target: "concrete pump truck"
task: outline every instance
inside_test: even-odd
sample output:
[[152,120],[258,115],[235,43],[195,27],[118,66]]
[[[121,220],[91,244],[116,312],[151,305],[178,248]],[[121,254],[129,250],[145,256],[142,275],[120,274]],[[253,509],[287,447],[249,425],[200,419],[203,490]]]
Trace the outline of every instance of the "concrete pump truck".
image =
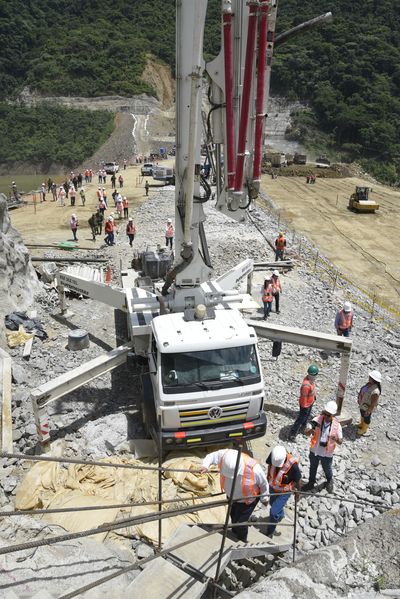
[[[61,293],[66,288],[111,305],[127,314],[129,343],[115,350],[102,360],[86,366],[86,370],[71,376],[65,384],[60,380],[58,385],[47,383],[32,393],[36,421],[42,442],[48,438],[45,404],[125,361],[129,352],[144,363],[143,392],[139,405],[147,432],[162,444],[162,449],[224,443],[237,438],[250,439],[265,435],[267,422],[264,410],[264,382],[257,345],[256,328],[243,317],[242,310],[257,307],[251,296],[237,291],[237,284],[252,272],[254,262],[248,259],[215,279],[206,240],[204,203],[212,199],[210,184],[201,173],[201,148],[205,146],[216,184],[216,209],[242,223],[246,218],[246,209],[259,192],[266,106],[268,99],[277,7],[276,0],[224,0],[221,4],[222,46],[220,54],[207,65],[203,60],[203,40],[208,0],[178,0],[176,4],[176,153],[175,176],[175,237],[176,259],[156,293],[137,286],[138,274],[127,270],[121,278],[121,288],[111,287],[69,270],[58,273],[58,285]],[[203,111],[204,97],[208,98],[208,115]],[[277,339],[285,339],[285,332],[282,326]],[[292,329],[289,341],[293,343],[295,334]],[[344,367],[341,378],[348,372]]]

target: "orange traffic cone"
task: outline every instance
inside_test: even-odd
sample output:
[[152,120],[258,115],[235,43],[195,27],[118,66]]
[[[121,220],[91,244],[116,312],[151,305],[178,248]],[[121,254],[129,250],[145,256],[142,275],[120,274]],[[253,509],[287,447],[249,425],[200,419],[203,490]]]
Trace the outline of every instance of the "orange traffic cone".
[[111,266],[108,266],[106,270],[105,277],[105,282],[106,284],[110,284],[112,281],[112,271]]

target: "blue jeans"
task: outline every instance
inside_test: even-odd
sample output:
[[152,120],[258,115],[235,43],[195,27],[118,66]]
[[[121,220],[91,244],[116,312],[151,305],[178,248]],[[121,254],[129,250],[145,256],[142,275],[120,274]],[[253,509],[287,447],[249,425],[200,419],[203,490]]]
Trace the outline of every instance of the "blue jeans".
[[328,483],[333,479],[333,473],[332,468],[333,456],[329,457],[323,457],[315,455],[311,450],[309,454],[310,463],[309,484],[314,486],[316,479],[316,473],[320,462]]
[[265,302],[263,303],[264,313],[264,318],[267,318],[269,315],[271,311],[272,307],[272,301],[270,302]]
[[108,245],[113,245],[114,243],[114,234],[113,232],[109,232],[106,237],[105,239],[105,243]]
[[281,260],[282,262],[284,259],[284,250],[280,250],[276,249],[275,252],[275,261]]
[[284,516],[284,508],[286,504],[290,497],[290,493],[282,493],[275,495],[270,495],[270,514],[269,519],[270,523],[267,528],[266,534],[269,535],[273,533],[276,528],[276,524],[282,520]]
[[340,328],[337,332],[339,336],[349,337],[350,335],[350,329],[344,329],[340,330]]
[[311,414],[312,406],[312,405],[306,408],[300,407],[300,410],[297,418],[293,425],[291,430],[290,432],[290,436],[296,436],[301,428],[305,426],[306,425]]

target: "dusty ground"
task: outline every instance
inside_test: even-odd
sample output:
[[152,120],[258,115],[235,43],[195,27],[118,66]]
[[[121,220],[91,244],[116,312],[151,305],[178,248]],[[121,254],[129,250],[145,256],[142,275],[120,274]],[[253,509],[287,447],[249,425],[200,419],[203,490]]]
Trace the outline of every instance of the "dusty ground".
[[[104,242],[104,236],[98,236],[94,243],[87,220],[97,208],[97,198],[96,193],[98,186],[96,176],[91,184],[84,185],[86,196],[86,205],[82,206],[78,196],[75,207],[71,207],[68,201],[63,209],[58,202],[50,202],[51,196],[47,194],[47,202],[36,204],[36,212],[32,203],[24,207],[10,212],[12,226],[19,230],[26,244],[42,244],[47,243],[56,244],[72,239],[69,223],[72,212],[77,215],[80,225],[78,231],[79,246],[87,248],[99,248]],[[146,197],[144,187],[145,180],[140,175],[140,165],[134,165],[121,172],[124,178],[124,187],[120,190],[122,195],[127,195],[130,210],[144,201]],[[106,185],[101,185],[107,189],[110,210],[105,215],[110,214],[112,201],[112,189],[109,174]],[[33,255],[42,255],[45,249],[31,249]],[[125,220],[120,220],[120,234],[124,234]],[[148,191],[150,196],[160,188],[155,186]],[[147,177],[150,185],[157,184],[151,177]],[[166,160],[163,164],[171,164],[172,160]]]
[[[307,185],[304,178],[292,177],[278,177],[275,181],[265,174],[262,184],[263,189],[280,210],[281,219],[290,224],[291,228],[306,235],[330,261],[360,287],[378,295],[382,299],[398,309],[400,304],[400,218],[400,192],[385,186],[368,182],[354,177],[341,179],[317,179],[316,185]],[[380,205],[379,211],[374,214],[355,214],[347,209],[348,199],[356,185],[367,185],[373,188],[372,198],[377,200]]]

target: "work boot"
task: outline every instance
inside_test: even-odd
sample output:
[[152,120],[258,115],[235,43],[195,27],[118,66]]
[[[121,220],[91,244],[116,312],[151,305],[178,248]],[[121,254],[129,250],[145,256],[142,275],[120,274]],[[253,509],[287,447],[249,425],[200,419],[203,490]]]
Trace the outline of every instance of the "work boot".
[[363,427],[364,421],[363,417],[360,417],[360,422],[355,426],[359,429]]
[[326,482],[325,487],[328,493],[332,493],[333,491],[333,480],[331,480]]
[[312,483],[308,482],[307,484],[303,486],[301,490],[305,492],[311,491],[314,487],[314,483]]
[[359,429],[358,427],[357,434],[358,436],[362,436],[366,434],[369,428],[369,425],[364,421],[361,427]]

